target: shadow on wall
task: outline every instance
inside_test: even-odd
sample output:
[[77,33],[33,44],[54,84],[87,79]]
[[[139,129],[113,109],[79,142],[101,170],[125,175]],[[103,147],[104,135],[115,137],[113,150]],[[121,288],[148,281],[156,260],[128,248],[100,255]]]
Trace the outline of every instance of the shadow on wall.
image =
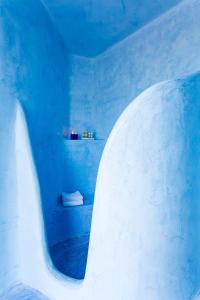
[[25,113],[32,145],[33,153],[41,189],[43,209],[48,240],[54,239],[51,232],[51,225],[59,195],[65,188],[66,183],[69,179],[68,171],[65,167],[68,154],[63,144],[62,133],[63,126],[68,126],[69,114],[69,99],[68,95],[69,91],[68,80],[69,75],[68,70],[68,55],[60,37],[56,31],[43,7],[39,1],[29,1],[29,6],[25,0],[18,2],[12,0],[10,1],[3,1],[4,19],[10,29],[8,33],[8,37],[12,38],[12,44],[7,46],[14,57],[13,66],[16,78],[15,85],[16,94],[22,105]]
[[[40,184],[45,221],[48,239],[50,245],[54,244],[59,241],[55,232],[57,221],[61,218],[60,223],[65,222],[66,215],[60,214],[60,195],[62,191],[73,192],[78,189],[85,195],[85,204],[93,204],[97,172],[99,162],[102,151],[102,141],[88,143],[87,141],[80,144],[70,143],[63,139],[63,127],[70,128],[70,126],[80,126],[77,121],[70,125],[70,114],[73,108],[72,102],[74,99],[70,98],[69,91],[69,79],[71,75],[71,67],[68,55],[63,43],[51,22],[46,12],[39,1],[31,1],[27,7],[25,0],[21,1],[20,4],[13,0],[6,2],[3,7],[5,12],[5,19],[11,28],[7,35],[12,35],[13,42],[12,49],[15,61],[13,67],[16,73],[16,94],[22,105],[25,113],[33,151],[34,158]],[[71,235],[69,224],[64,227],[58,226],[62,230],[63,238]],[[87,220],[88,227],[86,232],[88,235],[90,229],[91,213]],[[73,219],[76,226],[78,226],[72,211],[71,221]],[[82,107],[75,111],[79,116]],[[79,229],[83,234],[84,229],[83,227]],[[82,130],[86,129],[82,126]]]
[[[60,38],[39,1],[30,1],[28,7],[25,1],[16,2],[12,0],[2,2],[1,16],[5,25],[6,40],[4,42],[7,58],[12,69],[14,79],[11,78],[11,69],[9,75],[7,70],[3,70],[2,76],[8,79],[10,86],[14,91],[16,96],[20,101],[24,111],[32,146],[33,154],[41,190],[41,197],[46,228],[47,238],[49,245],[53,245],[69,237],[73,233],[79,236],[79,230],[72,230],[72,227],[79,226],[81,234],[89,234],[92,210],[92,205],[87,209],[83,208],[83,216],[81,216],[79,224],[76,218],[80,213],[74,214],[60,213],[61,211],[59,200],[62,191],[69,191],[81,183],[76,181],[75,165],[72,169],[73,158],[74,151],[66,146],[66,141],[63,140],[62,131],[63,127],[69,127],[69,111],[70,113],[69,85],[68,80],[70,76],[70,70],[68,56],[65,48]],[[83,160],[77,164],[77,172],[82,173],[82,178],[86,179],[84,168],[84,161],[90,154],[86,148],[82,152]],[[91,172],[90,176],[92,183],[89,188],[91,202],[93,202],[94,187],[96,179],[96,172],[94,177]],[[2,123],[6,125],[9,120],[9,113],[4,109],[5,115],[8,115],[6,122],[2,119]],[[68,215],[75,225],[69,224],[66,220]],[[83,223],[83,218],[87,215],[87,222]],[[92,168],[91,164],[96,162],[94,158],[90,164],[90,169]],[[84,188],[84,182],[82,181],[80,186]],[[1,163],[5,165],[6,161],[5,158]],[[92,152],[96,149],[93,143]],[[5,93],[2,89],[2,93],[8,98]],[[12,191],[15,195],[14,185]],[[59,233],[54,228],[59,228]],[[14,175],[14,163],[13,165],[13,177]],[[14,216],[12,222],[14,222]]]
[[13,38],[12,34],[8,35],[11,27],[4,22],[3,12],[0,5],[0,242],[0,292],[18,279],[18,265],[17,261],[18,251],[18,245],[16,239],[16,232],[18,216],[17,209],[16,196],[17,192],[16,179],[15,148],[15,135],[14,137],[15,127],[16,109],[15,105],[16,99],[16,95],[14,87],[16,73],[13,64],[15,60],[12,51],[13,47],[16,51],[16,46],[13,46]]

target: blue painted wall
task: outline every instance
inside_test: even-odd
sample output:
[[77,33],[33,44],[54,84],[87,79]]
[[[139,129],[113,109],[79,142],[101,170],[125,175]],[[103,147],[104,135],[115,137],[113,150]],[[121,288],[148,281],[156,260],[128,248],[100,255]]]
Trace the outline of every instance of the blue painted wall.
[[[73,56],[73,60],[70,84],[70,89],[71,101],[75,103],[76,110],[70,112],[71,122],[77,123],[76,116],[80,116],[80,121],[83,125],[87,116],[100,137],[106,138],[118,117],[124,109],[137,95],[150,86],[163,80],[179,77],[200,70],[200,59],[199,54],[200,40],[200,36],[198,32],[200,24],[199,16],[200,6],[199,1],[193,0],[186,0],[162,16],[140,30],[114,46],[102,54],[92,59],[89,59]],[[88,102],[86,106],[82,103],[86,98]],[[83,69],[87,76],[82,76]],[[83,112],[79,114],[78,113],[82,108]]]
[[[5,71],[5,66],[2,70],[3,81],[5,81],[4,77],[7,77],[9,83],[15,94],[12,100],[14,111],[16,100],[20,101],[25,112],[31,141],[36,168],[38,175],[42,197],[42,203],[46,227],[47,235],[50,244],[57,242],[57,236],[61,235],[63,238],[72,235],[71,228],[77,227],[77,235],[90,230],[91,208],[87,214],[86,226],[79,222],[79,212],[72,213],[71,219],[67,223],[68,214],[63,213],[60,204],[60,195],[62,191],[74,191],[79,189],[85,197],[85,204],[89,203],[93,203],[95,183],[99,160],[101,155],[96,142],[91,143],[89,148],[87,141],[84,145],[80,140],[79,144],[73,144],[64,140],[62,134],[64,128],[70,128],[70,113],[73,105],[70,101],[69,85],[71,68],[68,54],[61,38],[52,24],[44,8],[39,1],[29,1],[29,6],[25,0],[17,3],[14,1],[2,1],[2,6],[5,13],[4,20],[7,30],[2,27],[2,32],[6,37],[4,44],[7,59],[11,67]],[[64,233],[58,233],[54,230],[57,226]],[[56,222],[64,223],[65,227],[60,226]],[[3,57],[2,61],[6,61]]]
[[[4,47],[0,49],[2,60],[0,73],[2,77],[0,84],[2,92],[2,113],[7,107],[7,112],[2,114],[1,128],[5,128],[6,124],[12,126],[14,119],[14,104],[17,99],[21,102],[25,112],[37,171],[40,184],[47,235],[50,243],[56,242],[56,234],[52,234],[60,215],[59,196],[62,190],[71,191],[78,189],[86,196],[86,204],[93,201],[98,165],[105,142],[116,120],[127,105],[142,91],[154,83],[166,79],[173,78],[200,70],[200,59],[199,55],[200,39],[199,30],[200,24],[199,17],[200,5],[198,0],[185,1],[161,17],[102,54],[92,59],[75,56],[69,56],[64,43],[40,1],[28,1],[1,0],[1,20],[5,23],[1,28],[1,37]],[[67,142],[62,137],[63,126],[80,131],[87,129],[96,131],[97,135],[103,141],[89,142]],[[14,163],[12,159],[12,131],[10,126],[6,139],[2,130],[2,157],[11,150],[10,158],[1,162],[3,171],[9,169],[8,176],[9,180],[13,180],[14,171]],[[2,205],[9,210],[10,206],[6,200]],[[8,189],[1,192],[7,198]],[[62,213],[62,222],[66,216]],[[6,178],[3,174],[2,181]],[[13,182],[13,194],[15,189]],[[1,184],[6,186],[5,181]]]
[[70,53],[86,56],[95,56],[130,34],[136,31],[146,24],[166,11],[181,1],[182,0],[156,0],[152,1],[146,0],[83,0],[42,0],[50,14],[56,27],[61,34]]
[[13,101],[17,99],[21,102],[24,109],[27,120],[35,162],[40,184],[41,194],[48,239],[51,238],[50,224],[52,223],[52,215],[58,202],[60,193],[65,189],[65,185],[68,180],[68,176],[67,172],[64,168],[66,157],[65,147],[63,143],[62,132],[62,128],[68,124],[69,115],[68,112],[69,101],[68,92],[68,58],[67,53],[60,37],[54,28],[45,10],[39,1],[29,1],[28,6],[26,1],[3,1],[3,7],[6,12],[6,21],[9,26],[9,30],[7,38],[13,39],[13,48],[5,42],[6,51],[11,51],[11,55],[10,59],[13,67],[16,80],[13,84],[13,88],[15,91],[15,98]]
[[16,79],[15,69],[13,68],[13,64],[15,61],[14,53],[16,52],[15,38],[12,33],[12,23],[7,25],[6,18],[6,13],[0,2],[0,242],[1,240],[0,249],[0,294],[2,289],[6,288],[11,284],[18,280],[18,262],[17,258],[18,254],[18,246],[16,241],[17,219],[17,206],[16,197],[17,193],[16,184],[16,173],[14,145],[15,145],[14,133],[15,115],[15,108],[16,94],[13,87]]
[[96,131],[97,137],[103,140],[94,143],[74,142],[65,141],[65,148],[68,158],[65,162],[70,173],[70,180],[66,186],[66,190],[72,191],[79,189],[84,194],[86,203],[92,203],[95,189],[98,166],[105,143],[110,132],[114,124],[127,105],[141,92],[153,84],[166,79],[174,78],[200,70],[200,60],[199,56],[200,38],[198,33],[200,24],[199,17],[200,6],[197,0],[193,1],[185,1],[150,24],[100,55],[91,59],[74,55],[70,55],[69,90],[69,128],[81,132],[86,129]]
[[[38,186],[23,114],[17,114],[17,149],[17,168],[19,195],[19,218],[20,228],[18,238],[20,249],[20,273],[23,283],[45,294],[51,299],[63,300],[66,296],[71,300],[106,299],[136,299],[146,300],[148,294],[150,300],[177,300],[200,299],[199,288],[199,241],[198,237],[199,225],[199,170],[200,130],[199,125],[200,103],[199,99],[200,91],[200,73],[178,80],[172,80],[158,84],[148,89],[132,102],[117,122],[110,136],[103,155],[98,176],[90,245],[89,250],[87,270],[85,280],[81,283],[63,276],[50,264],[44,237],[40,206],[40,195],[38,191]],[[130,133],[131,138],[127,139],[126,132]]]
[[[70,59],[70,66],[69,89],[70,93],[69,120],[71,129],[77,130],[80,132],[85,129],[96,131],[98,137],[103,140],[95,145],[91,144],[81,144],[81,149],[77,144],[71,143],[66,143],[66,149],[70,149],[71,154],[68,167],[72,172],[72,181],[71,185],[75,188],[81,187],[86,195],[86,201],[91,202],[95,188],[98,165],[107,138],[113,126],[123,110],[137,95],[150,86],[160,81],[185,75],[200,70],[200,60],[199,56],[200,38],[198,31],[200,25],[199,16],[200,6],[199,1],[185,1],[171,10],[142,29],[95,58],[89,58],[72,55]],[[88,178],[89,175],[90,180],[86,182],[84,178]],[[93,168],[90,165],[87,161],[92,162]],[[69,163],[73,160],[73,164]]]
[[77,141],[73,142],[69,141],[65,141],[66,152],[70,154],[67,161],[68,167],[71,171],[71,182],[68,189],[72,191],[79,190],[83,193],[85,199],[85,203],[93,203],[97,172],[99,163],[101,157],[102,149],[105,143],[105,135],[98,130],[96,121],[98,116],[98,111],[99,107],[97,107],[94,80],[94,71],[93,62],[85,58],[71,56],[70,59],[69,93],[70,102],[69,109],[69,130],[76,130],[81,135],[84,130],[95,132],[97,140],[93,141]]
[[64,207],[60,207],[55,210],[54,217],[54,222],[55,226],[52,226],[51,229],[52,237],[53,237],[50,241],[50,246],[54,246],[56,244],[60,242],[66,241],[71,238],[89,235],[90,234],[91,220],[93,208],[93,205],[84,205],[82,206],[68,207],[62,208]]

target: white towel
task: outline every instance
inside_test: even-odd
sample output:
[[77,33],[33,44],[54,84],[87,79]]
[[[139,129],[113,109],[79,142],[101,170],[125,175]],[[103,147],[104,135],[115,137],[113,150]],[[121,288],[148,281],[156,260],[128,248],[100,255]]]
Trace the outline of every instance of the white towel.
[[83,205],[83,197],[79,191],[75,191],[77,192],[71,193],[62,192],[62,202],[63,206],[72,206]]

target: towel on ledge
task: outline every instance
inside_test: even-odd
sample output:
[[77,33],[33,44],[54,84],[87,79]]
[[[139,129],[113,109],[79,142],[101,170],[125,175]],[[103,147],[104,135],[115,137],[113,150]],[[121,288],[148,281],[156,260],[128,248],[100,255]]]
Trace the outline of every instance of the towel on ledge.
[[83,205],[83,197],[79,191],[75,191],[77,192],[71,193],[62,192],[61,196],[62,200],[63,207],[64,206],[74,206]]

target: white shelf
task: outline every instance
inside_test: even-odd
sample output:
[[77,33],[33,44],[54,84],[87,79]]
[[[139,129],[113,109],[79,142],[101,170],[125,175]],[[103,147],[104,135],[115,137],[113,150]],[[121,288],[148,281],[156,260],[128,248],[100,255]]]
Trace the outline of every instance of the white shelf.
[[64,141],[67,142],[96,142],[105,141],[105,139],[80,139],[76,140],[66,139],[64,137]]

